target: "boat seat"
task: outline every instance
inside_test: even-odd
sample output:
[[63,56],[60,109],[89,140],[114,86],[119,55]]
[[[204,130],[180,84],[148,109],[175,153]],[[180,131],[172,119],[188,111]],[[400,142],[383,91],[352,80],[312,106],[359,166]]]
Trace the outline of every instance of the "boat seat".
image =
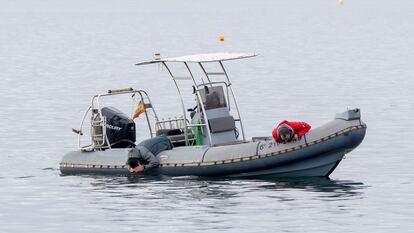
[[156,136],[163,135],[170,136],[174,135],[178,135],[182,134],[182,130],[180,129],[174,128],[176,129],[160,129],[156,131]]
[[210,132],[213,133],[218,133],[228,131],[233,131],[235,128],[235,121],[233,117],[231,116],[223,116],[225,117],[221,117],[210,119],[209,120]]
[[[185,135],[183,134],[179,134],[181,135],[177,135],[167,136],[171,141],[174,146],[177,147],[181,146],[185,146]],[[194,140],[194,134],[187,134],[189,142],[190,146]]]
[[[185,136],[182,130],[180,129],[160,129],[156,131],[156,135],[159,136],[159,135],[163,135],[167,136],[175,147],[184,146],[185,146]],[[190,145],[194,140],[194,135],[192,134],[187,134]]]

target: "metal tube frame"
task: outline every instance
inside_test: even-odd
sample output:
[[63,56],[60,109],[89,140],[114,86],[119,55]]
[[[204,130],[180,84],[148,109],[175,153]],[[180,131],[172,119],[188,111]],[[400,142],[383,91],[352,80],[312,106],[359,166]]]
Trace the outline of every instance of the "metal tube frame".
[[81,133],[78,133],[78,149],[81,149],[85,147],[81,147],[81,138],[82,134],[81,136],[83,125],[83,124],[89,111],[91,110],[92,106],[93,105],[90,105],[85,112],[79,127],[79,132]]
[[219,61],[219,63],[227,79],[229,88],[233,98],[235,105],[238,116],[243,137],[243,141],[246,141],[245,136],[244,128],[243,125],[240,113],[237,102],[235,95],[232,88],[231,83],[229,79],[228,75],[222,63],[222,61]]
[[162,62],[162,63],[167,70],[170,75],[172,78],[177,89],[180,99],[183,113],[184,121],[184,128],[185,142],[186,146],[188,146],[188,142],[187,125],[186,111],[182,95],[177,83],[171,71],[167,65],[166,62]]
[[[240,113],[238,106],[236,97],[232,88],[232,86],[229,78],[227,72],[222,63],[222,61],[218,61],[218,62],[220,65],[226,78],[228,83],[226,84],[227,88],[229,88],[235,105],[238,118],[238,121],[240,122],[241,132],[242,130],[243,141],[246,141],[244,129]],[[211,82],[210,78],[209,80],[209,75],[206,71],[201,62],[198,62],[208,80],[211,85],[211,87],[213,83],[218,83],[220,82]],[[231,102],[228,95],[227,94],[228,99],[229,111],[231,110],[230,105],[231,105],[230,101]],[[217,75],[219,74],[218,72]]]
[[212,87],[212,84],[210,83],[212,83],[206,71],[201,62],[198,62],[198,63],[205,75],[207,79],[211,85]]
[[[99,115],[102,116],[102,114],[100,106],[100,99],[101,97],[118,95],[123,94],[139,93],[140,99],[143,102],[145,108],[145,106],[144,98],[144,94],[145,95],[151,105],[151,108],[154,114],[155,120],[158,121],[158,116],[146,91],[142,90],[133,90],[133,89],[126,91],[118,92],[103,94],[96,95],[92,97],[91,104],[86,110],[81,122],[79,130],[82,132],[83,125],[85,121],[86,117],[91,110],[95,109],[95,101],[98,112]],[[100,118],[103,123],[102,127],[103,127],[102,133],[104,137],[103,138],[103,144],[105,144],[105,139],[108,143],[108,146],[110,150],[111,146],[108,139],[106,135],[106,121],[104,118]],[[149,118],[146,107],[144,113],[145,111],[145,114],[150,134],[150,137],[153,137],[153,134],[151,124],[149,120]],[[83,149],[89,146],[93,145],[93,141],[91,145],[90,145],[83,147],[79,144],[81,144],[80,140],[82,135],[78,134],[78,147],[79,149]],[[92,132],[92,126],[91,128],[91,134]]]
[[[210,127],[206,111],[203,103],[202,100],[201,96],[198,89],[196,89],[196,95],[198,99],[200,105],[202,109],[203,114],[205,122],[204,124],[206,124],[206,129],[210,144],[212,146],[213,144],[211,136]],[[197,86],[197,84],[194,79],[194,77],[187,63],[188,62],[184,62],[185,65],[188,71],[189,72],[195,86]]]
[[[206,71],[202,63],[203,62],[197,62],[201,68],[207,79],[209,83],[205,83],[201,77],[203,84],[199,84],[195,81],[194,76],[187,62],[183,62],[186,68],[190,75],[191,80],[196,88],[196,95],[200,106],[203,113],[203,116],[205,120],[205,124],[187,124],[187,120],[186,111],[182,94],[175,78],[171,70],[168,66],[165,61],[160,62],[162,63],[167,70],[173,80],[179,95],[181,103],[183,113],[184,121],[184,132],[186,144],[188,147],[188,137],[187,128],[198,126],[206,126],[208,138],[209,138],[210,145],[213,145],[208,119],[205,109],[198,87],[201,85],[209,85],[211,86],[216,83],[224,83],[229,90],[230,88],[230,92],[235,105],[236,110],[238,119],[234,120],[240,122],[241,131],[243,139],[243,141],[246,141],[245,134],[240,112],[238,107],[237,100],[234,93],[233,89],[232,89],[230,80],[226,71],[222,63],[222,61],[218,61],[224,73],[217,73],[226,76],[227,82],[211,82],[209,75]],[[227,99],[229,111],[231,110],[231,103],[228,91],[227,92]]]

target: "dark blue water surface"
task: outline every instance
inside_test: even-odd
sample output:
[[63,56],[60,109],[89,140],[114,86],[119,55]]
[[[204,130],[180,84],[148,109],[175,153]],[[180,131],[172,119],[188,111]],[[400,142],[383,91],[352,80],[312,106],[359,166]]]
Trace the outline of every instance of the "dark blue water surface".
[[[169,1],[49,0],[1,0],[0,8],[0,232],[192,232],[196,231],[221,232],[414,232],[413,138],[414,100],[414,3],[408,0],[346,1],[342,7],[334,0],[252,1],[248,0],[208,1],[174,0]],[[57,165],[64,154],[76,148],[76,135],[69,130],[78,125],[92,95],[114,88],[131,87],[147,89],[161,117],[179,116],[180,112],[176,91],[165,70],[155,66],[135,67],[134,63],[151,58],[155,52],[160,52],[162,57],[219,51],[260,53],[257,58],[226,63],[239,103],[248,137],[269,135],[276,123],[285,119],[308,121],[314,128],[333,118],[334,114],[356,106],[362,109],[362,119],[369,125],[366,138],[359,148],[347,155],[330,178],[267,180],[205,180],[188,177],[172,178],[141,178],[86,176],[61,176]],[[218,41],[218,35],[225,35],[225,42]],[[138,130],[140,140],[146,136]]]

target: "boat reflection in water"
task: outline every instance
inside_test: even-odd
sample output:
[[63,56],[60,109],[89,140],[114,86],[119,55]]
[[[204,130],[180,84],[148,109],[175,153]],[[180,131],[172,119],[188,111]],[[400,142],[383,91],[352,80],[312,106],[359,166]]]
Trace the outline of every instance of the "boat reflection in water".
[[276,198],[280,201],[293,201],[296,195],[290,195],[292,191],[306,193],[310,193],[312,197],[316,197],[328,200],[342,200],[358,198],[363,198],[364,191],[368,186],[361,182],[349,180],[336,180],[325,177],[288,178],[268,179],[205,179],[193,177],[177,177],[173,178],[167,177],[119,177],[95,176],[91,183],[95,192],[108,193],[108,191],[116,196],[130,197],[139,198],[140,195],[144,200],[153,199],[161,199],[166,198],[176,201],[194,199],[229,199],[241,197],[253,193],[258,197]]

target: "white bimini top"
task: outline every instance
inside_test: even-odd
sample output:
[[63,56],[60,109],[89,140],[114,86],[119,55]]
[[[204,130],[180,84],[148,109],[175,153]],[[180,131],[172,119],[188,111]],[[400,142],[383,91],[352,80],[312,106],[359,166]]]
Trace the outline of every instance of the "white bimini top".
[[166,62],[181,62],[196,63],[213,62],[217,62],[229,60],[232,60],[248,58],[257,56],[259,54],[251,53],[209,53],[205,54],[200,54],[181,56],[180,57],[166,58],[152,59],[154,60],[140,62],[135,65],[142,65],[155,63]]

